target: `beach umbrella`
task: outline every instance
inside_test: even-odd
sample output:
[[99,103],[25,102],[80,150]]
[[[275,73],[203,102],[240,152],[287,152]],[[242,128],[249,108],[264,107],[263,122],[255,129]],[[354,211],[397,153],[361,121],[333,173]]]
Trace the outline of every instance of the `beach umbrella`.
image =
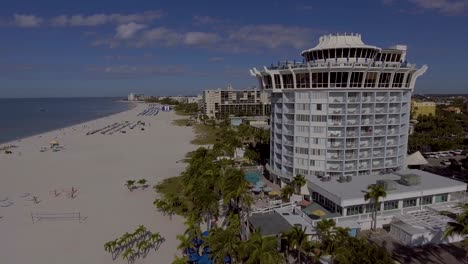
[[303,207],[309,206],[308,205],[312,202],[305,200],[303,200],[299,202],[298,201],[297,205]]
[[274,191],[270,191],[268,194],[272,196],[276,196],[280,195],[280,192],[273,190]]
[[224,259],[224,263],[231,263],[231,260],[230,256],[226,256]]
[[196,237],[195,237],[192,242],[198,247],[204,242],[200,239],[201,238]]
[[202,236],[203,237],[208,237],[209,235],[209,231],[205,231],[201,234]]
[[256,187],[252,189],[252,191],[257,193],[262,191],[262,189],[258,187]]
[[199,258],[198,263],[199,264],[212,264],[212,260],[209,258],[209,254],[204,254]]
[[203,250],[204,255],[205,254],[207,254],[211,253],[211,250],[209,246],[205,246]]
[[270,187],[264,187],[263,190],[264,192],[268,192],[272,191],[272,188]]
[[257,186],[255,187],[261,187],[265,186],[265,183],[262,181],[257,181],[255,185]]
[[54,140],[49,143],[49,144],[53,146],[55,145],[59,145],[59,142],[55,140]]
[[200,260],[200,256],[196,253],[192,253],[194,254],[190,254],[189,257],[189,261],[192,262],[196,262]]
[[312,210],[312,214],[318,216],[320,216],[321,217],[326,215],[327,214],[323,211],[318,209],[313,211]]

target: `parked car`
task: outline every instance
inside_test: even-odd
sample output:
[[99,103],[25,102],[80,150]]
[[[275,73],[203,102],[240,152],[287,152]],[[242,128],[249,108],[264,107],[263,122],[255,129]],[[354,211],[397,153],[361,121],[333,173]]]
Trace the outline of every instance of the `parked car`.
[[451,165],[451,162],[447,160],[443,160],[445,161],[441,161],[440,163],[445,166],[447,166]]

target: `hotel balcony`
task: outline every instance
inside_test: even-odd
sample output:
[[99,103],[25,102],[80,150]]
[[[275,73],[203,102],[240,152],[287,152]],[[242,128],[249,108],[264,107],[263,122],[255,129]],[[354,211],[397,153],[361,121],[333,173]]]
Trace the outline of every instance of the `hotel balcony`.
[[348,96],[348,102],[360,102],[360,97],[356,96]]
[[327,165],[327,170],[332,171],[342,171],[343,169],[343,167],[339,165]]
[[370,147],[371,145],[371,141],[369,140],[362,140],[359,144],[360,147]]
[[362,108],[361,111],[362,114],[371,114],[373,112],[371,107],[365,107],[367,108]]
[[284,103],[294,103],[295,101],[294,97],[289,98],[291,97],[284,97],[283,100]]
[[283,129],[282,132],[282,134],[289,135],[294,135],[294,131],[289,129]]
[[358,155],[357,156],[357,151],[353,152],[355,153],[347,153],[345,154],[345,158],[349,160],[350,159],[357,159]]
[[327,147],[330,148],[343,148],[344,144],[337,142],[333,142],[335,143],[328,143]]
[[383,160],[373,160],[372,163],[372,168],[382,168],[384,164]]
[[361,169],[366,169],[370,168],[369,163],[367,162],[360,162],[358,168]]
[[329,96],[329,102],[332,103],[341,103],[345,102],[345,98],[344,93],[341,93],[331,92]]
[[361,125],[371,125],[372,123],[372,118],[365,118],[361,119]]
[[374,132],[374,135],[379,136],[380,135],[384,135],[385,133],[385,131],[381,129],[377,130],[377,128]]
[[373,102],[374,100],[373,96],[362,96],[361,99],[362,102],[366,102],[370,103],[368,102]]
[[283,166],[284,165],[291,166],[292,167],[293,166],[293,162],[285,159],[282,161]]
[[374,142],[373,146],[376,147],[384,146],[385,145],[383,140],[378,140],[380,141],[374,141]]
[[341,130],[336,130],[336,128],[332,130],[332,129],[329,128],[328,132],[328,136],[331,137],[343,137],[344,133],[344,131],[340,129]]
[[343,158],[342,152],[340,151],[328,151],[326,156],[328,160],[342,160]]
[[388,99],[384,96],[376,96],[376,97],[375,101],[378,102],[384,102]]
[[294,144],[294,142],[290,140],[285,140],[287,139],[283,140],[283,145],[288,145],[293,146]]
[[378,125],[379,124],[385,124],[386,122],[387,121],[383,118],[376,118],[374,122],[374,123]]
[[294,157],[294,153],[292,151],[284,150],[283,151],[283,155],[288,155],[286,156]]
[[401,101],[401,97],[399,96],[390,96],[388,101],[391,102],[399,102]]
[[371,131],[362,131],[361,129],[360,135],[363,136],[372,136],[373,134],[373,132]]
[[282,108],[275,108],[274,111],[276,113],[282,113],[283,112]]
[[399,108],[395,107],[391,107],[390,109],[389,107],[388,113],[399,113],[399,111],[400,113]]
[[375,113],[385,113],[386,111],[387,110],[383,107],[378,107],[380,108],[375,108]]
[[359,108],[359,106],[351,105],[353,106],[349,105],[348,104],[348,108],[347,113],[350,114],[358,114],[360,113]]
[[280,118],[275,117],[274,120],[275,123],[282,123],[282,119]]
[[342,120],[329,120],[328,123],[329,126],[342,126],[344,125],[344,121]]
[[388,140],[386,145],[389,146],[393,146],[397,145],[397,140]]
[[400,120],[395,118],[392,118],[388,119],[388,124],[399,124]]
[[359,158],[362,159],[362,158],[366,158],[370,157],[370,150],[361,150],[359,154]]
[[296,122],[292,119],[286,118],[285,117],[283,123],[287,124],[291,124],[294,125],[295,123]]
[[378,150],[380,151],[373,151],[373,157],[383,157],[384,155],[384,151],[382,150]]
[[357,137],[359,133],[357,129],[348,129],[346,133],[346,136],[351,137]]
[[396,156],[397,152],[395,151],[387,151],[386,154],[387,157],[392,156]]
[[283,113],[292,114],[294,114],[294,112],[295,114],[294,109],[292,109],[284,108],[283,111]]
[[346,162],[348,163],[345,163],[345,170],[356,170],[357,168],[357,166],[355,162],[350,163]]

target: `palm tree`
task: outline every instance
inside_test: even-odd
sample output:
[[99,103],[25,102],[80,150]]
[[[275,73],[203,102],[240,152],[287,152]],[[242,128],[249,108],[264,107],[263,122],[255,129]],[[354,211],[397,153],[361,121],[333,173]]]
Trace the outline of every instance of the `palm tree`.
[[307,182],[305,177],[303,175],[297,174],[293,179],[292,183],[296,188],[296,194],[300,195],[301,193],[301,188],[306,185]]
[[141,225],[140,224],[136,230],[135,229],[134,235],[142,237],[140,236],[143,236],[145,233],[146,235],[147,230],[145,226]]
[[372,204],[373,210],[372,216],[373,222],[372,230],[376,231],[377,223],[377,212],[380,208],[380,204],[379,200],[380,198],[384,198],[386,197],[386,193],[385,188],[383,185],[374,184],[368,186],[367,191],[364,197],[366,201],[370,200],[371,204]]
[[201,232],[200,223],[193,215],[192,217],[188,217],[188,218],[185,222],[186,230],[184,231],[184,235],[187,236],[190,241],[194,241],[196,238],[200,238],[201,236]]
[[282,197],[288,201],[290,200],[290,197],[294,194],[295,190],[294,186],[293,186],[290,184],[287,185],[281,189],[281,193]]
[[172,264],[187,264],[189,261],[187,256],[180,257],[176,256],[175,255],[175,259],[172,262]]
[[177,248],[177,249],[182,250],[185,254],[185,250],[193,247],[193,239],[190,237],[186,235],[177,235],[176,237],[180,242]]
[[454,222],[450,222],[448,223],[448,227],[445,231],[444,234],[444,238],[446,238],[457,235],[460,236],[464,237],[464,245],[466,253],[466,258],[468,258],[468,238],[466,238],[468,235],[468,203],[461,206],[462,207],[462,211],[456,218]]
[[319,237],[319,239],[323,241],[324,240],[328,238],[331,234],[336,225],[335,221],[332,219],[324,219],[316,223],[318,224],[317,225],[316,228],[317,229]]
[[223,187],[223,201],[225,205],[229,204],[233,200],[238,208],[241,209],[246,208],[250,208],[253,202],[253,198],[248,188],[248,182],[244,180],[243,172],[237,170],[238,174],[240,174],[240,177],[228,177],[224,182]]
[[134,250],[131,248],[127,248],[129,249],[126,249],[122,255],[123,256],[121,257],[129,262],[132,260],[135,254]]
[[106,242],[104,245],[104,248],[106,252],[111,252],[113,251],[112,244],[113,241],[108,241],[110,242]]
[[261,233],[257,229],[251,236],[248,240],[244,241],[240,246],[240,255],[242,259],[244,264],[273,264],[284,263],[284,256],[278,252],[278,243],[276,237],[262,237]]
[[135,180],[127,180],[125,186],[127,186],[127,188],[131,191],[133,190],[135,182]]
[[282,235],[286,238],[287,238],[289,248],[294,248],[297,250],[298,254],[298,260],[299,264],[303,263],[302,262],[302,252],[303,252],[305,248],[307,243],[308,243],[306,231],[306,227],[302,228],[298,226],[294,226]]
[[140,186],[143,187],[144,187],[147,182],[147,180],[145,179],[140,179],[139,181],[138,179],[138,184],[142,185]]

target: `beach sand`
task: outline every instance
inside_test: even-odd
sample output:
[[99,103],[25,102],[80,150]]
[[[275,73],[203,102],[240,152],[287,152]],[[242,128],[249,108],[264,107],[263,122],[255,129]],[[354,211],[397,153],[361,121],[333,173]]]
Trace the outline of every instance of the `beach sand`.
[[[166,178],[177,176],[187,165],[181,162],[187,152],[197,148],[189,142],[195,137],[190,127],[180,127],[170,124],[178,117],[172,112],[161,112],[156,116],[137,116],[146,106],[142,104],[131,110],[85,123],[35,136],[10,143],[18,146],[11,155],[0,153],[0,206],[12,205],[0,208],[0,262],[5,264],[28,263],[42,264],[59,263],[75,264],[108,263],[128,263],[120,258],[113,260],[110,253],[104,251],[104,243],[119,237],[125,232],[132,232],[140,223],[153,232],[158,232],[166,239],[157,251],[151,251],[145,259],[139,258],[134,263],[171,263],[175,254],[180,255],[177,245],[176,235],[184,232],[183,219],[177,216],[170,218],[157,211],[152,203],[157,196],[151,186]],[[86,132],[125,120],[146,122],[145,130],[127,128],[125,134],[119,133],[108,135],[97,134],[86,136]],[[33,221],[31,215],[48,213],[61,214],[79,212],[82,220]],[[146,178],[150,186],[145,190],[135,190],[131,193],[124,185],[126,180]],[[58,140],[65,148],[58,152],[40,152],[41,147],[48,147],[51,140]],[[76,198],[70,199],[66,194],[72,187],[78,190]],[[38,197],[39,203],[31,201],[33,196]],[[61,194],[56,197],[54,189]]]

